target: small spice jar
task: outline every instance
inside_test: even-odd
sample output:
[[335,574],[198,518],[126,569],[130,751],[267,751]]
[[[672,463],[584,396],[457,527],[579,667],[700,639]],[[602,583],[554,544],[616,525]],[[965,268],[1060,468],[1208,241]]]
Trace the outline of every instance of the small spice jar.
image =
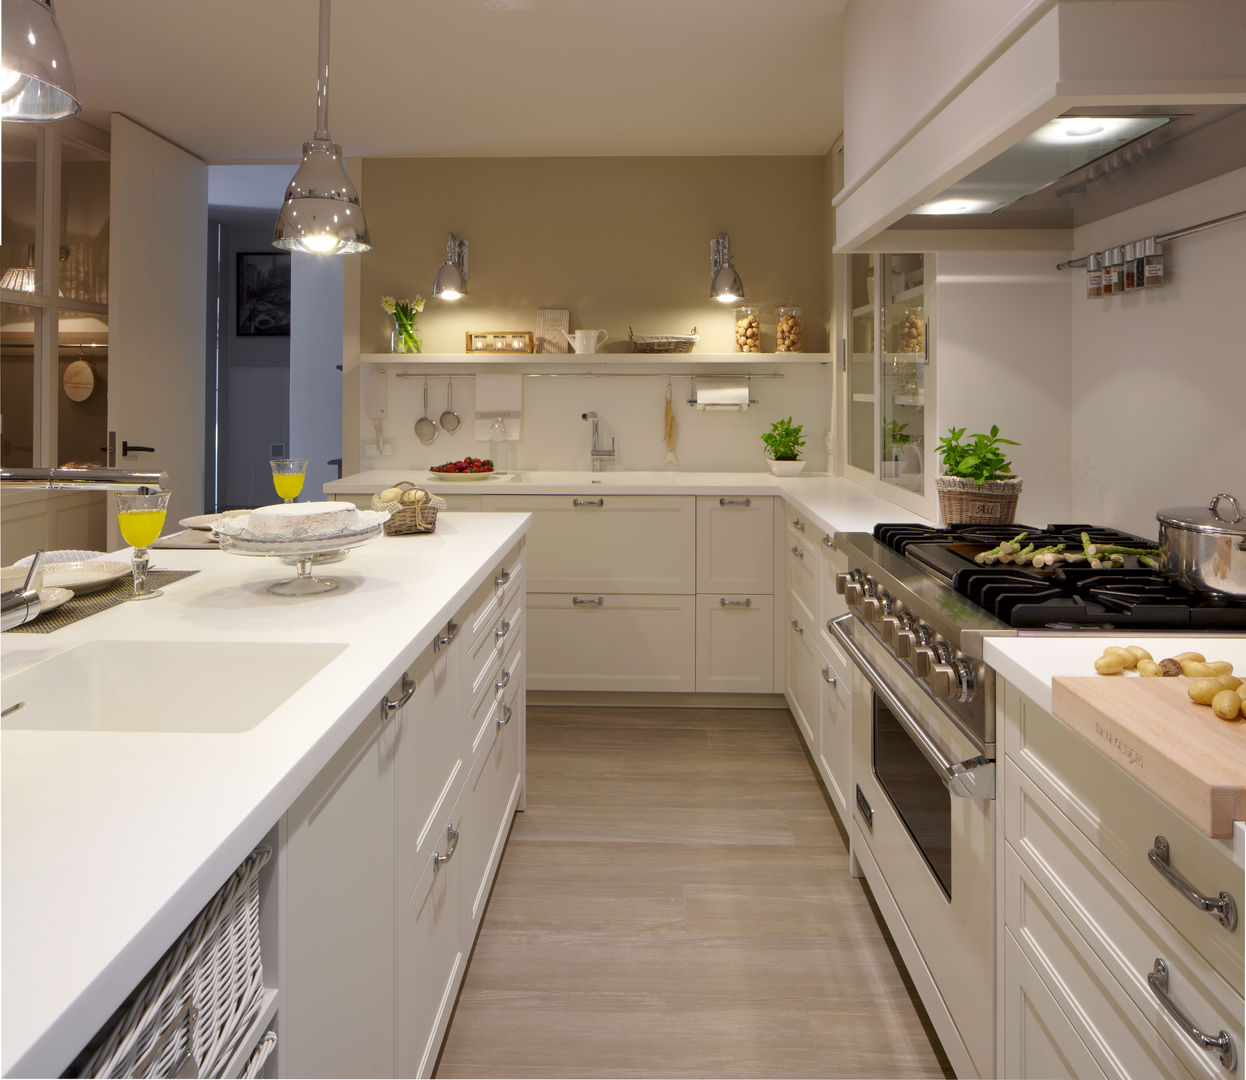
[[1142,250],[1143,273],[1141,283],[1143,287],[1158,287],[1163,285],[1165,281],[1165,258],[1162,247],[1157,238],[1152,237],[1141,242]]
[[1101,254],[1096,252],[1088,255],[1086,263],[1086,299],[1092,299],[1103,298],[1103,267]]
[[1123,291],[1132,291],[1141,286],[1137,274],[1137,264],[1135,254],[1135,246],[1132,242],[1124,245],[1123,252]]
[[753,353],[760,352],[760,322],[758,309],[750,306],[741,306],[734,309],[736,352]]
[[1103,296],[1111,296],[1123,291],[1123,282],[1121,278],[1121,271],[1122,253],[1119,247],[1107,249],[1104,253]]
[[776,352],[803,352],[802,310],[796,306],[780,306],[776,309],[777,321],[776,344]]

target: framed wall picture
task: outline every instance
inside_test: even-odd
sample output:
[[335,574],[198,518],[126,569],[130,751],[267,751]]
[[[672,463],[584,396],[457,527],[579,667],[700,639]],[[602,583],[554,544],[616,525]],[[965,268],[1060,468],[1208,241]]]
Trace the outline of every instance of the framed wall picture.
[[237,299],[237,335],[242,336],[290,336],[290,299],[291,273],[290,254],[286,252],[238,253],[236,259]]

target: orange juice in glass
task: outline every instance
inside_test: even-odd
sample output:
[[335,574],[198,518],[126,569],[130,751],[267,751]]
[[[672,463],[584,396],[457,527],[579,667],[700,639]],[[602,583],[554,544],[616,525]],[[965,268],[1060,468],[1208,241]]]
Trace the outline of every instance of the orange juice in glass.
[[274,485],[277,495],[287,503],[293,502],[303,488],[308,459],[270,459],[270,466]]
[[133,549],[132,565],[134,588],[127,600],[144,600],[162,595],[162,590],[147,588],[145,580],[148,563],[148,549],[159,536],[164,524],[170,491],[160,491],[147,493],[115,493],[118,524],[123,538]]

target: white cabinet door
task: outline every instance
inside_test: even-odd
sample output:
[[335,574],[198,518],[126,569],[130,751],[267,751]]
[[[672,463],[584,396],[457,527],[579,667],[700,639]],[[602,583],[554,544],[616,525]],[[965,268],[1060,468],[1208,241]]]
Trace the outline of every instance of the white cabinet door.
[[815,759],[825,784],[845,825],[850,821],[849,794],[851,790],[852,667],[837,645],[819,642],[824,661],[819,671],[822,680],[817,753]]
[[534,516],[526,538],[528,587],[532,592],[695,593],[695,496],[619,496],[588,493],[576,496],[483,496],[484,510],[530,512]]
[[378,705],[287,812],[283,855],[287,896],[285,933],[281,942],[285,957],[280,1014],[285,1075],[305,1077],[388,1077],[394,1074],[394,899],[395,891],[394,720],[383,720]]
[[595,592],[560,594],[532,592],[527,595],[528,687],[535,690],[639,691],[693,691],[695,684],[695,620],[693,595],[623,595]]
[[696,631],[696,690],[700,692],[773,693],[773,597],[769,595],[711,595],[697,596]]
[[[789,526],[784,535],[787,588],[800,602],[810,623],[817,623],[819,610],[819,577],[821,570],[821,562],[819,552],[805,537],[805,533],[799,533]],[[816,635],[817,625],[810,625],[810,632]]]
[[817,725],[818,719],[822,661],[814,645],[815,631],[805,615],[801,614],[794,597],[789,594],[787,637],[787,655],[786,692],[788,703],[810,753],[816,756],[818,749]]
[[700,593],[746,594],[773,593],[773,498],[768,496],[696,496],[696,591]]

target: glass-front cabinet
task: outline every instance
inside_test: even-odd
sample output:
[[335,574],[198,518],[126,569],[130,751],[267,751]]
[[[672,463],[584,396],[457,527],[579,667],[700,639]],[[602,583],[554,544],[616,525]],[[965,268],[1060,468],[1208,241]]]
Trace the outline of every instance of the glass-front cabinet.
[[843,325],[842,397],[843,451],[846,475],[877,488],[898,503],[918,509],[927,495],[926,458],[930,441],[925,404],[931,361],[928,338],[930,330],[925,276],[928,258],[920,253],[852,254],[845,259],[841,299],[846,315]]

